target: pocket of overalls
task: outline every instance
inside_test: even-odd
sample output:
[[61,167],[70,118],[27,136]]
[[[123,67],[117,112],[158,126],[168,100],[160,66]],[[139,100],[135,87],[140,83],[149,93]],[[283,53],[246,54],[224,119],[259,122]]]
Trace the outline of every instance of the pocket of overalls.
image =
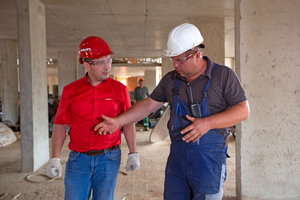
[[181,127],[184,128],[192,124],[192,122],[186,118],[186,115],[192,116],[190,111],[190,107],[187,103],[186,105],[180,105],[180,113],[179,111],[180,115],[179,117],[180,119]]
[[225,146],[224,148],[220,148],[209,151],[209,154],[210,152],[212,156],[213,156],[223,164],[227,163],[226,162],[227,154]]
[[217,193],[220,186],[220,177],[222,168],[222,164],[219,159],[218,159],[209,151],[203,149],[201,150],[196,152],[195,156],[193,158],[194,161],[193,166],[193,174],[196,178],[196,180],[199,180],[197,184],[202,188],[200,192],[207,193],[212,191],[210,190],[214,190],[214,193]]
[[169,122],[169,126],[168,126],[171,131],[172,131],[180,127],[181,127],[180,114],[180,109],[181,111],[180,105],[178,102],[172,110]]

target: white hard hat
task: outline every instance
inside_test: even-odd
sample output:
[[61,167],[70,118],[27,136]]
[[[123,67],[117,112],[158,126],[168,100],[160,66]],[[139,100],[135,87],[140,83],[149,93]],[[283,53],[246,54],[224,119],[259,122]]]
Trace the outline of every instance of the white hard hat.
[[198,28],[192,24],[186,23],[184,23],[172,29],[169,34],[168,39],[167,45],[167,49],[163,51],[163,55],[169,57],[173,57],[181,54],[190,49],[192,49],[197,46],[201,44],[204,40]]

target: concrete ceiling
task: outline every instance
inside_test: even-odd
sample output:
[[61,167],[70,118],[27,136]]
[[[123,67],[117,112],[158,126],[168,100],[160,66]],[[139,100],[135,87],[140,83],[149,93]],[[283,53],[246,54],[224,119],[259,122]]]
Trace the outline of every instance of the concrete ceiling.
[[[76,51],[80,42],[86,37],[93,35],[99,36],[106,40],[110,47],[115,53],[114,57],[124,58],[127,57],[162,57],[162,52],[166,47],[168,33],[171,29],[180,24],[186,22],[190,22],[190,18],[225,18],[225,57],[234,57],[234,0],[39,0],[45,5],[46,14],[47,54],[47,58],[57,59],[57,51]],[[0,0],[0,39],[8,39],[17,40],[17,29],[16,6],[15,0]]]

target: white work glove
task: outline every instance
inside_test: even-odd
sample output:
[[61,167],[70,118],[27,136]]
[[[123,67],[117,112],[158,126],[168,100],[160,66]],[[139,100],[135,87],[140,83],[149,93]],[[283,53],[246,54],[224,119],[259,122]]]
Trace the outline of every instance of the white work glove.
[[53,158],[49,160],[51,161],[50,162],[47,168],[46,172],[48,176],[48,177],[53,178],[57,176],[60,177],[62,176],[62,167],[60,161],[60,159],[58,158]]
[[127,173],[129,171],[134,171],[138,169],[139,169],[140,165],[139,159],[137,158],[139,158],[139,154],[137,153],[132,153],[127,156],[129,157],[127,161],[126,169]]

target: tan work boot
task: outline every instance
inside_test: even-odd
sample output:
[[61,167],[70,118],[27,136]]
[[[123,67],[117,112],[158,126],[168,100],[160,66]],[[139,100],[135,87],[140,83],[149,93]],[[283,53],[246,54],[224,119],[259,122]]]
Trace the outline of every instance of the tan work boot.
[[150,131],[149,127],[145,127],[144,130],[145,131]]

